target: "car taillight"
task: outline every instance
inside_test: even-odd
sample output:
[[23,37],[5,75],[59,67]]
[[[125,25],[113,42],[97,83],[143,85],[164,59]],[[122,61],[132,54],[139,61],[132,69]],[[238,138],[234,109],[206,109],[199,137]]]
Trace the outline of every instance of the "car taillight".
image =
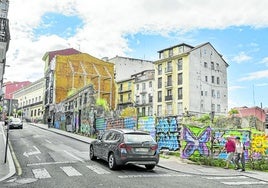
[[125,144],[126,143],[121,143],[119,146],[120,149],[124,149],[128,150],[128,151],[132,149],[132,147]]
[[151,145],[151,150],[157,150],[158,149],[158,145],[157,144],[152,146]]

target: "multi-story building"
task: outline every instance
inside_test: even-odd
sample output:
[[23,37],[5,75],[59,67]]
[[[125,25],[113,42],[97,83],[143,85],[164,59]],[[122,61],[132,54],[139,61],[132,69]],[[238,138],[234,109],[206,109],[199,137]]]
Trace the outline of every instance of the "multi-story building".
[[114,77],[114,64],[109,62],[104,61],[94,57],[88,54],[79,52],[79,51],[72,49],[67,49],[50,52],[48,52],[42,57],[45,62],[45,96],[44,100],[45,110],[45,120],[49,117],[53,117],[55,112],[55,104],[57,104],[64,100],[69,96],[77,92],[79,89],[84,87],[91,83],[96,91],[97,93],[97,98],[101,98],[106,100],[108,105],[109,105],[110,109],[114,109],[114,92],[115,88]]
[[139,74],[141,72],[145,70],[149,70],[154,69],[154,65],[152,61],[145,60],[126,57],[123,57],[117,56],[115,57],[110,59],[107,61],[114,63],[115,67],[115,72],[116,90],[116,94],[115,98],[117,110],[121,110],[127,107],[132,106],[136,106],[135,102],[134,93],[134,78],[131,78],[131,75]]
[[187,114],[188,115],[200,115],[205,113],[226,114],[228,109],[227,76],[227,69],[228,65],[221,55],[215,49],[209,42],[194,47],[184,43],[158,51],[159,55],[159,60],[155,61],[155,74],[156,84],[154,93],[155,97],[154,108],[156,111],[157,116],[170,116]]
[[24,81],[22,82],[8,82],[4,83],[3,92],[4,90],[4,98],[7,99],[12,99],[13,97],[13,93],[18,90],[32,83],[29,81]]
[[117,110],[122,110],[128,107],[130,107],[135,106],[134,95],[134,78],[130,78],[128,79],[122,80],[117,82],[117,87],[116,91],[117,95]]
[[155,71],[153,70],[146,70],[139,73],[133,75],[130,77],[134,78],[134,87],[135,105],[136,107],[139,115],[142,116],[151,116],[154,114],[153,107],[154,84],[154,75]]
[[43,112],[44,110],[43,105],[44,85],[44,78],[42,78],[18,90],[13,93],[13,99],[17,100],[18,102],[18,107],[17,109],[22,111],[23,117],[25,119],[31,121],[42,120],[43,118]]
[[4,76],[6,64],[6,52],[8,51],[10,39],[9,22],[8,18],[7,20],[9,5],[9,0],[1,0],[0,3],[0,33],[1,31],[0,40],[0,97],[2,100],[4,92],[2,91]]

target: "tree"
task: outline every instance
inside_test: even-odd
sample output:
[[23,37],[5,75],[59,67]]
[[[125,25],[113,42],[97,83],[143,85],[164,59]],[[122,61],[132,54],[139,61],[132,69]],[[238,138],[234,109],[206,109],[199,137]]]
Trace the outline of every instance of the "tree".
[[234,115],[239,114],[239,111],[236,109],[232,108],[228,113],[230,116],[234,117]]

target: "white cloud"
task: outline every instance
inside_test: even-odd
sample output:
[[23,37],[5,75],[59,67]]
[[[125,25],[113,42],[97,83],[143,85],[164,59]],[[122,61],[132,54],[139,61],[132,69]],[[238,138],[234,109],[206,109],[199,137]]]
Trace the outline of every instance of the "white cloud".
[[260,64],[266,64],[264,65],[268,66],[268,57],[263,58],[260,62]]
[[[42,56],[48,50],[55,50],[68,47],[69,42],[73,48],[79,46],[82,51],[98,57],[108,56],[123,55],[130,51],[127,40],[125,36],[131,34],[135,34],[139,32],[166,35],[171,31],[183,32],[203,28],[215,29],[219,28],[222,29],[231,26],[241,26],[264,27],[268,26],[268,18],[266,9],[268,6],[268,0],[251,0],[247,1],[241,0],[227,0],[219,1],[205,0],[201,1],[191,0],[186,1],[182,0],[96,0],[55,0],[51,1],[37,0],[11,0],[9,8],[9,15],[11,36],[10,47],[7,55],[7,62],[12,66],[5,72],[9,80],[23,80],[28,79],[34,81],[38,75],[42,76],[43,67]],[[77,30],[76,34],[68,39],[64,39],[58,36],[43,36],[36,38],[33,33],[33,29],[44,26],[42,20],[42,16],[49,12],[53,12],[66,15],[75,15],[80,17],[83,21],[82,27],[72,29]],[[248,60],[250,57],[244,54],[240,55],[237,60],[242,61]],[[27,70],[27,72],[33,72],[33,76],[27,77],[28,74],[21,74],[21,70]]]
[[239,81],[245,81],[256,80],[261,79],[265,78],[263,79],[268,79],[268,70],[262,70],[264,71],[259,71],[250,73],[244,77],[240,78]]
[[260,83],[255,85],[258,87],[263,87],[268,86],[268,83]]
[[233,58],[233,61],[238,63],[242,63],[251,60],[249,59],[253,59],[251,57],[245,54],[245,52],[240,52],[238,55]]
[[243,86],[229,86],[228,89],[230,91],[236,90],[245,89],[245,87]]

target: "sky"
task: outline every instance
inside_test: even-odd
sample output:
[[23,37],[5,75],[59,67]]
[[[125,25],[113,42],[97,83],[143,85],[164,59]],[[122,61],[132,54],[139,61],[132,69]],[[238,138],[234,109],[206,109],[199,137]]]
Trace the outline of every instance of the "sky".
[[8,15],[11,38],[10,44],[6,59],[8,66],[5,71],[5,81],[35,81],[43,77],[44,63],[41,59],[46,52],[68,48],[74,48],[99,58],[106,57],[112,58],[116,55],[154,61],[158,59],[158,51],[181,43],[185,43],[194,46],[207,42],[211,43],[229,65],[228,70],[228,102],[229,108],[243,106],[257,106],[268,107],[268,17],[267,10],[268,0],[156,0],[38,0],[10,0]]

